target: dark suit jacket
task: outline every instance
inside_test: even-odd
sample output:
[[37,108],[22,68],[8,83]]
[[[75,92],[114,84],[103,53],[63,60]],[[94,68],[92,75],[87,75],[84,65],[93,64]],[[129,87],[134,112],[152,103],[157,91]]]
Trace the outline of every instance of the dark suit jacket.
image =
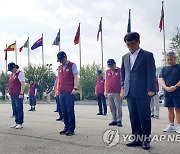
[[131,71],[130,64],[130,53],[127,54],[122,57],[121,76],[121,84],[123,90],[124,88],[124,93],[126,97],[129,93],[131,97],[145,97],[149,91],[152,92],[156,92],[156,70],[154,58],[152,53],[141,49],[137,57],[133,67]]

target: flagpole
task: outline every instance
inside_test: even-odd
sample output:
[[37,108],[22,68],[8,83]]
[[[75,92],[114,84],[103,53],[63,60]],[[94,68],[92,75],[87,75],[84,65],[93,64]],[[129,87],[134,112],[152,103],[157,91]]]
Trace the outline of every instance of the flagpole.
[[15,43],[15,55],[16,65],[17,63],[17,53],[16,44],[16,40]]
[[29,45],[29,36],[28,38],[28,67],[30,64],[30,58]]
[[42,64],[44,67],[44,57],[43,44],[43,33],[42,35]]
[[[79,56],[80,60],[79,58],[80,62],[80,71],[82,66],[81,59],[81,33],[79,32],[80,34],[79,37]],[[79,24],[79,30],[80,31],[80,22]]]
[[[166,53],[165,40],[165,30],[164,17],[163,18],[163,41],[164,45],[163,43],[164,49],[164,60],[165,64],[164,62],[165,66],[167,65],[166,60]],[[164,16],[164,1],[162,1],[162,4],[163,14]]]
[[103,69],[103,44],[102,31],[102,16],[101,18],[101,49],[102,61],[102,71]]
[[[59,51],[61,51],[60,41],[59,44]],[[59,41],[60,39],[60,27],[59,29]]]
[[[6,75],[7,73],[7,50],[5,54],[6,54]],[[6,43],[6,50],[8,46]]]

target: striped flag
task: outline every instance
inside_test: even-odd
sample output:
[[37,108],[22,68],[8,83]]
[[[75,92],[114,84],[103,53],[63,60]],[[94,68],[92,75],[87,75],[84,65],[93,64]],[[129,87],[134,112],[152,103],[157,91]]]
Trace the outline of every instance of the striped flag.
[[5,51],[5,60],[7,60],[7,51]]
[[131,31],[131,9],[129,9],[129,16],[128,20],[127,33],[130,33]]
[[21,52],[23,48],[28,48],[29,44],[29,39],[27,39],[27,40],[24,44],[19,50],[19,52]]
[[99,27],[97,35],[97,42],[99,39],[99,33],[102,32],[102,20],[100,20]]
[[16,43],[14,43],[8,46],[8,47],[3,50],[5,51],[15,51]]
[[162,4],[161,16],[159,24],[160,32],[161,32],[164,27],[163,28],[164,24],[164,14],[163,1]]
[[53,45],[60,45],[60,30],[57,34],[57,35],[53,43]]
[[74,39],[74,43],[75,45],[79,43],[80,33],[80,23],[79,25]]

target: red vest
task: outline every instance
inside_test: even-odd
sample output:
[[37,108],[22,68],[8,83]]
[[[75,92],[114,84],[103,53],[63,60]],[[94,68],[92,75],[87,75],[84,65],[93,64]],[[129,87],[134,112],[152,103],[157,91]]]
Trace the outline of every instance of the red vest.
[[36,85],[33,83],[31,83],[29,87],[29,96],[34,96],[35,94]]
[[74,76],[72,70],[72,65],[75,63],[69,62],[67,66],[63,72],[63,68],[62,64],[61,67],[60,65],[58,69],[59,83],[59,88],[58,88],[60,93],[71,93],[74,87]]
[[121,89],[120,76],[120,68],[117,67],[117,68],[113,74],[112,75],[112,70],[110,69],[109,68],[106,72],[106,92],[109,93],[120,93]]
[[96,83],[96,93],[99,94],[104,94],[104,85],[105,81],[103,77],[99,78],[97,78]]
[[15,74],[16,75],[12,74],[10,75],[9,80],[8,86],[9,88],[9,94],[12,95],[19,95],[21,90],[21,84],[18,78],[20,71]]

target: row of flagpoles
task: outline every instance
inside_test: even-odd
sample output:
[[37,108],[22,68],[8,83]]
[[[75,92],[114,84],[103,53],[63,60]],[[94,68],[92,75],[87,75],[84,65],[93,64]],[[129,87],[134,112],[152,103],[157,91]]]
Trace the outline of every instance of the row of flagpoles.
[[[163,31],[164,49],[164,53],[165,66],[166,64],[166,57],[165,40],[165,36],[164,19],[164,1],[162,1],[162,5],[161,16],[159,24],[160,31],[164,30]],[[101,48],[101,59],[102,57],[101,66],[102,70],[103,68],[103,43],[102,26],[102,17],[101,17],[98,30],[97,37],[97,41],[99,40],[99,36],[100,34]],[[74,39],[74,43],[75,45],[79,44],[79,52],[80,66],[80,70],[82,66],[81,59],[81,49],[80,26],[80,22]],[[15,51],[15,56],[16,62],[17,64],[17,55],[16,44],[16,40],[15,43],[12,44],[8,46],[6,44],[6,48],[4,49],[5,53],[6,67],[6,73],[7,71],[7,52],[10,51]],[[42,65],[44,65],[44,59],[43,42],[43,33],[40,39],[39,39],[32,45],[31,50],[33,50],[39,47],[42,47]],[[24,49],[22,48],[27,48],[28,50],[28,66],[30,63],[30,57],[29,40],[29,36],[27,40],[21,48],[20,46],[19,52],[20,52]],[[59,51],[61,50],[60,45],[60,28],[53,43],[53,45],[55,45],[59,46]],[[127,33],[131,32],[131,9],[129,9],[128,23],[127,28]]]

